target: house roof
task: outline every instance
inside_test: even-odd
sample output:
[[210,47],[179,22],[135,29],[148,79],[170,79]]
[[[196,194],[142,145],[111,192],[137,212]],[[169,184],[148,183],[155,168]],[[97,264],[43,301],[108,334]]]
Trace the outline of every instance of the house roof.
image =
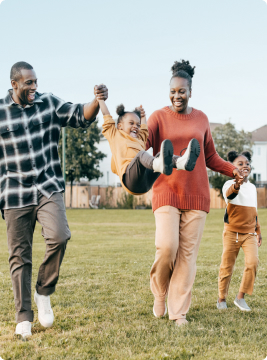
[[252,132],[252,141],[267,141],[267,125],[265,125],[253,131]]
[[222,123],[218,123],[210,122],[210,128],[212,133],[215,129],[215,128],[219,127],[223,125]]

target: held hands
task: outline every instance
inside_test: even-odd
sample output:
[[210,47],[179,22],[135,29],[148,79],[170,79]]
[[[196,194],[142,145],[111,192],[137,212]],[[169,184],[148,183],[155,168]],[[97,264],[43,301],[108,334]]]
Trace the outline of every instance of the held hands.
[[141,104],[140,107],[135,108],[139,111],[140,111],[141,115],[141,124],[146,124],[146,114],[144,108],[142,106]]
[[262,238],[261,234],[257,234],[257,244],[259,248],[262,244]]
[[107,87],[103,84],[99,84],[101,85],[95,85],[94,88],[94,94],[97,101],[102,100],[107,100],[108,96],[108,91]]
[[233,170],[233,174],[235,178],[235,184],[234,186],[236,190],[239,190],[240,189],[240,185],[242,185],[244,181],[244,177],[241,171],[240,172],[237,168]]
[[107,87],[103,84],[99,84],[101,85],[95,85],[94,89],[94,93],[95,97],[99,104],[101,111],[103,115],[108,115],[110,114],[105,102],[106,99],[107,101],[108,95],[108,91]]
[[239,190],[241,185],[243,184],[243,180],[239,180],[235,179],[235,180],[234,188],[237,190]]

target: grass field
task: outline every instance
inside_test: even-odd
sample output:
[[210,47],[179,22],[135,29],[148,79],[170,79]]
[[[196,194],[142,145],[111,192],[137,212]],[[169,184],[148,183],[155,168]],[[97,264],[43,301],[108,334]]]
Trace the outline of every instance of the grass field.
[[[33,335],[30,341],[22,342],[12,337],[15,329],[13,295],[8,265],[8,256],[4,221],[0,221],[0,301],[1,305],[0,318],[0,355],[4,360],[13,359],[76,359],[194,359],[231,360],[235,359],[262,360],[267,356],[267,290],[266,286],[267,272],[267,249],[265,244],[267,232],[267,209],[259,210],[259,217],[262,225],[263,245],[260,249],[260,261],[254,294],[246,299],[253,310],[251,313],[242,313],[234,306],[233,301],[238,289],[243,269],[243,251],[240,252],[231,284],[228,302],[229,309],[225,312],[220,312],[216,309],[217,289],[217,279],[222,249],[221,235],[223,227],[223,210],[213,210],[208,216],[198,258],[198,269],[193,291],[191,308],[188,314],[189,325],[179,328],[167,318],[157,319],[152,315],[153,298],[149,286],[149,273],[155,255],[154,238],[155,226],[152,210],[68,210],[67,214],[72,234],[63,263],[56,293],[50,296],[55,315],[54,327],[47,329],[42,328],[37,320],[37,311],[34,303],[35,319],[32,330]],[[33,290],[38,268],[44,255],[45,245],[38,226],[35,232],[33,252]]]

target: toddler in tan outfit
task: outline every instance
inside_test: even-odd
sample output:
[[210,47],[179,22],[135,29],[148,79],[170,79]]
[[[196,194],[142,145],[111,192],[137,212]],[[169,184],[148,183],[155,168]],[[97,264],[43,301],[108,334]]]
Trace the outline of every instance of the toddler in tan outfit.
[[112,172],[118,175],[125,190],[134,195],[139,195],[148,192],[152,187],[154,183],[161,174],[168,176],[172,174],[173,169],[192,171],[194,167],[200,151],[199,143],[196,139],[192,139],[189,143],[187,150],[183,156],[177,156],[173,155],[173,147],[171,141],[167,139],[162,141],[159,154],[155,157],[145,151],[148,134],[145,111],[141,106],[130,112],[125,111],[123,104],[117,107],[118,120],[116,128],[115,122],[111,116],[105,102],[99,99],[100,108],[104,117],[104,121],[102,133],[109,142],[112,154],[111,166]]

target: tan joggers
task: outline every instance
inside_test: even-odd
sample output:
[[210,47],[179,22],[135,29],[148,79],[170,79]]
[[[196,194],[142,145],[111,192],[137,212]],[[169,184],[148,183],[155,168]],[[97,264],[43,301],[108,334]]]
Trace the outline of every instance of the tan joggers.
[[180,210],[171,206],[162,206],[154,212],[156,224],[156,237],[155,241],[156,247],[156,252],[155,261],[152,267],[150,275],[150,280],[151,290],[157,300],[162,301],[168,296],[168,308],[169,318],[173,320],[185,318],[190,306],[191,300],[191,291],[194,281],[196,273],[196,263],[198,251],[205,223],[207,213],[199,210]]
[[245,255],[245,269],[243,275],[242,280],[239,291],[250,295],[252,294],[255,280],[256,276],[256,272],[258,264],[258,249],[256,236],[253,234],[242,234],[230,231],[223,231],[223,251],[218,280],[219,296],[221,299],[225,299],[227,296],[232,274],[234,269],[235,262],[239,252],[241,246]]

